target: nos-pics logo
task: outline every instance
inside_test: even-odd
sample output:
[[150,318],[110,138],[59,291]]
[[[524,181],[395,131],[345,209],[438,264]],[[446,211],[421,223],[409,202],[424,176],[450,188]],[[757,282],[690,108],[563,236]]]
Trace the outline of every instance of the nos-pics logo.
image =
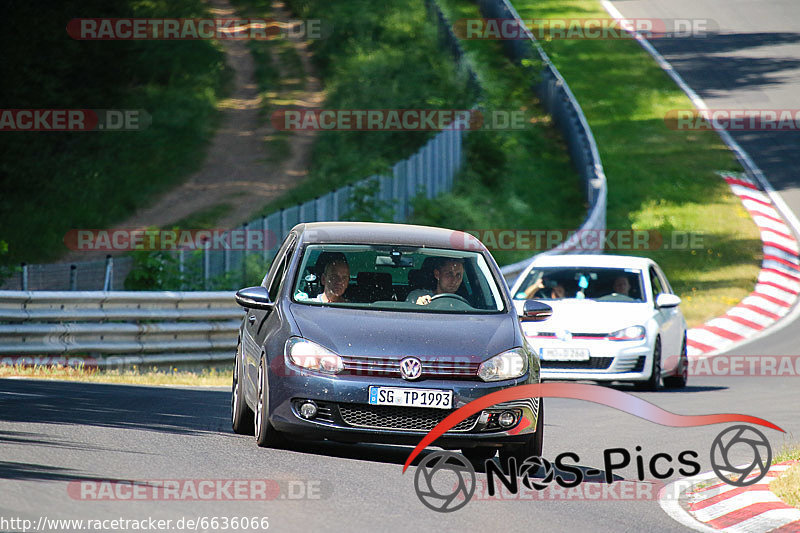
[[[473,465],[463,456],[455,452],[441,451],[429,454],[420,463],[416,470],[414,479],[416,495],[424,505],[437,512],[452,512],[463,508],[473,497],[476,489],[477,477]],[[771,464],[772,454],[770,445],[765,435],[752,427],[738,424],[723,431],[713,441],[710,454],[711,463],[715,473],[723,482],[739,487],[755,484],[766,475]],[[511,493],[516,494],[522,485],[530,490],[543,490],[554,482],[565,488],[575,487],[584,481],[584,470],[576,466],[563,463],[563,458],[569,458],[577,462],[579,458],[575,453],[565,452],[556,459],[557,471],[549,461],[541,457],[530,457],[520,464],[512,457],[506,465],[499,465],[491,459],[485,462],[489,494],[494,495],[495,481],[502,483]],[[604,450],[605,483],[614,483],[613,469],[627,466],[631,457],[624,449]],[[679,468],[677,472],[688,477],[700,472],[700,464],[690,459],[698,457],[696,452],[685,451],[679,454],[679,463],[689,469]],[[752,460],[749,464],[736,466],[730,462],[733,448],[742,453],[746,448],[750,448]],[[649,464],[650,474],[657,478],[663,479],[672,475],[675,470],[671,467],[665,472],[656,471],[654,458],[670,456],[660,453],[653,456]],[[623,463],[609,463],[609,457],[624,451],[628,460]],[[601,474],[598,469],[587,469],[585,473],[590,475]],[[637,460],[640,480],[644,478],[641,462]]]

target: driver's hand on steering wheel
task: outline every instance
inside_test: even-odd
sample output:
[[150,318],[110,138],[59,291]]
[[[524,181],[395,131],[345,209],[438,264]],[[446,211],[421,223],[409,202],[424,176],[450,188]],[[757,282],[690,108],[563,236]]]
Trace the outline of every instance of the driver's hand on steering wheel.
[[423,295],[419,297],[418,297],[415,303],[418,305],[426,305],[430,303],[431,299],[431,295]]

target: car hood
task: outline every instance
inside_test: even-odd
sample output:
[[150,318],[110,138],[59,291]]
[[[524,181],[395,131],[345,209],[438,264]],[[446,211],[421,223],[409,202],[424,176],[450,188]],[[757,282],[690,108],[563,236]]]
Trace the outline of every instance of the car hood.
[[457,356],[468,357],[475,361],[483,361],[488,357],[520,345],[515,316],[506,314],[468,315],[402,312],[335,308],[293,304],[290,310],[301,335],[341,355],[352,355],[381,357],[428,356]]
[[[556,332],[560,330],[565,330],[575,333],[608,333],[633,325],[646,325],[652,314],[652,308],[646,303],[614,302],[601,302],[590,300],[565,299],[567,300],[541,300],[552,307],[553,311],[552,317],[542,322],[523,322],[523,329],[526,335],[531,335],[537,332]],[[515,301],[515,305],[521,305],[520,301]]]

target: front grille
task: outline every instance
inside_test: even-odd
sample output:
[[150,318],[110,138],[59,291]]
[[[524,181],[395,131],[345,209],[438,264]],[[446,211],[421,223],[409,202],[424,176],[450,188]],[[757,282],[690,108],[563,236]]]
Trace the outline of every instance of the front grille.
[[646,356],[639,356],[635,365],[632,369],[631,372],[641,372],[643,371],[646,359]]
[[[422,373],[421,378],[443,378],[476,379],[480,363],[473,363],[467,358],[429,358],[419,357],[422,364]],[[341,356],[344,364],[344,373],[354,375],[400,377],[400,359],[384,358],[361,356]]]
[[540,361],[541,368],[546,369],[605,369],[609,368],[614,358],[612,357],[592,357],[587,361]]
[[[348,425],[357,427],[414,431],[429,431],[454,411],[446,410],[412,407],[376,406],[365,404],[339,404],[339,410],[342,418]],[[476,424],[480,413],[476,413],[453,427],[449,432],[465,432],[471,430]]]

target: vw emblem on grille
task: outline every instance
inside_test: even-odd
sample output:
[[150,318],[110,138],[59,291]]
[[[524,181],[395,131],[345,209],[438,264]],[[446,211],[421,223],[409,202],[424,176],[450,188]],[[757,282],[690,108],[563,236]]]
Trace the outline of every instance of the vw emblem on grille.
[[422,373],[422,363],[418,358],[412,357],[407,357],[400,362],[400,371],[402,379],[411,380],[419,378]]
[[555,333],[558,340],[563,341],[570,341],[572,338],[572,333],[565,329],[561,330],[559,330]]

